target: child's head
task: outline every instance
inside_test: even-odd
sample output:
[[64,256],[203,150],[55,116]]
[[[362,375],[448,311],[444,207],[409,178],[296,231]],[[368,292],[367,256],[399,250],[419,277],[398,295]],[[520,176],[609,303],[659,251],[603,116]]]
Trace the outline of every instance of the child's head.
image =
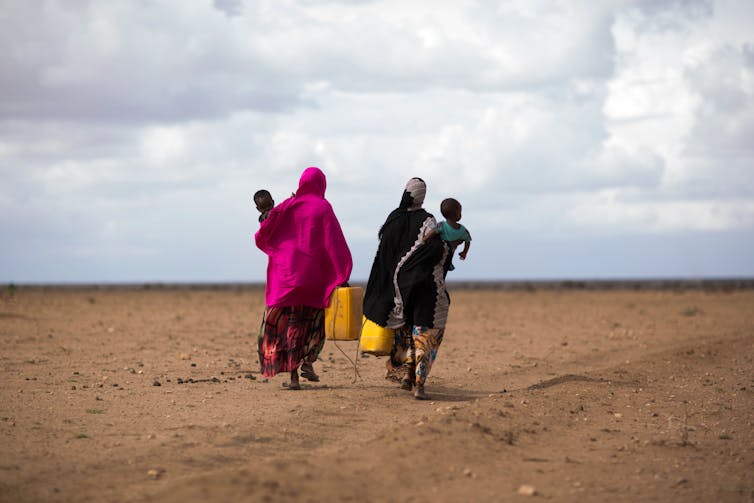
[[263,189],[258,191],[254,195],[254,201],[257,209],[261,212],[269,210],[274,206],[274,201],[269,191]]
[[442,214],[445,219],[456,222],[460,220],[462,215],[462,206],[456,199],[452,198],[447,198],[442,201],[440,209]]

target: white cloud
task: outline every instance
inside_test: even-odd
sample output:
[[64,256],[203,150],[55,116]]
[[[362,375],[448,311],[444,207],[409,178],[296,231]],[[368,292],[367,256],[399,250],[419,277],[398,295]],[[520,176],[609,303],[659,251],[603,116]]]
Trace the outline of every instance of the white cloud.
[[[752,104],[752,70],[750,42],[742,42],[741,20],[754,18],[754,10],[744,2],[673,2],[643,6],[645,10],[628,9],[618,15],[613,31],[616,38],[619,62],[615,76],[608,85],[610,92],[604,106],[612,142],[627,149],[641,149],[652,153],[664,161],[665,169],[661,190],[648,192],[645,199],[671,199],[679,208],[688,205],[690,209],[666,220],[667,228],[696,228],[711,219],[717,222],[709,227],[742,228],[749,226],[747,219],[721,217],[727,211],[716,211],[720,198],[728,198],[724,206],[731,205],[729,213],[747,213],[748,204],[754,196],[754,185],[749,174],[754,156],[754,150],[747,139],[754,134],[754,108]],[[705,210],[710,218],[702,218],[699,213]]]
[[241,15],[243,11],[243,4],[241,0],[213,0],[213,5],[219,10],[223,12],[230,17],[235,17]]
[[[564,248],[572,235],[585,242],[630,233],[650,240],[680,233],[705,239],[709,232],[724,232],[731,243],[752,231],[754,102],[753,6],[743,1],[586,2],[582,1],[434,2],[366,1],[248,2],[225,0],[188,3],[165,0],[149,3],[32,0],[7,4],[0,24],[0,108],[0,233],[10,237],[0,269],[0,279],[262,279],[264,257],[250,245],[257,218],[250,199],[255,189],[268,188],[279,202],[296,187],[301,169],[313,164],[326,169],[329,195],[355,252],[357,277],[365,277],[374,249],[376,232],[388,212],[397,205],[406,178],[421,175],[429,184],[427,207],[439,216],[439,200],[452,195],[464,203],[464,219],[474,235],[477,261],[468,260],[458,273],[474,277],[494,276],[498,261],[492,250],[528,235],[554,236]],[[746,274],[754,274],[754,262],[728,260]],[[569,270],[553,254],[547,274]],[[708,262],[731,257],[709,247]],[[695,265],[693,271],[722,269]]]
[[695,154],[754,154],[754,144],[751,140],[754,136],[754,44],[737,47],[726,46],[719,48],[687,69],[686,75],[691,88],[700,98],[700,105],[697,109],[694,126],[687,149]]
[[74,3],[30,1],[14,4],[5,18],[2,45],[13,48],[0,56],[0,63],[8,76],[4,82],[0,110],[6,117],[40,117],[64,119],[144,122],[185,120],[190,118],[224,116],[238,109],[281,110],[297,104],[297,83],[291,85],[274,62],[266,62],[256,53],[255,27],[247,34],[236,21],[208,5],[156,2],[145,8],[132,2],[80,2]]

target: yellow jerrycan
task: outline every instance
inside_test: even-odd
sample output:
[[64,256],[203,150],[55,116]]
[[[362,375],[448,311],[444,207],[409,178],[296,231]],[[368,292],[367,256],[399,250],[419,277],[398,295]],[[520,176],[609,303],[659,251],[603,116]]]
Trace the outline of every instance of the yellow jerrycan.
[[345,340],[355,340],[359,338],[361,326],[363,295],[363,289],[360,287],[337,287],[331,295],[329,307],[325,308],[325,333],[326,339]]
[[389,328],[383,327],[363,316],[362,321],[360,344],[360,352],[379,356],[385,356],[390,354],[394,339],[394,331]]

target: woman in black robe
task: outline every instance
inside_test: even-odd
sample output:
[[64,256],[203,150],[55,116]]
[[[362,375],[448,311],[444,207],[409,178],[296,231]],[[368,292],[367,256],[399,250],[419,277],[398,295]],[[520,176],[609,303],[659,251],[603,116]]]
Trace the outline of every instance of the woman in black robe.
[[425,240],[425,236],[436,227],[436,219],[422,207],[426,190],[426,183],[421,178],[412,178],[407,183],[399,207],[390,213],[379,233],[379,244],[365,292],[363,308],[365,317],[381,326],[395,329],[394,345],[388,363],[388,376],[399,375],[402,389],[411,390],[415,387],[414,397],[418,399],[427,399],[424,386],[444,335],[450,300],[445,287],[449,248],[438,236]]

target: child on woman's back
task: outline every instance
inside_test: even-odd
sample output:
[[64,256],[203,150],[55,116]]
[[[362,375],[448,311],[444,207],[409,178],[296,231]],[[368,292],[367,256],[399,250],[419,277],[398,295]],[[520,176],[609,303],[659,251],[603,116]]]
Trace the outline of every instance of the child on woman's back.
[[254,195],[254,202],[258,211],[260,212],[259,221],[260,223],[264,221],[268,216],[270,211],[274,206],[274,201],[269,191],[262,189],[257,191]]
[[[451,255],[462,241],[465,244],[463,249],[459,254],[460,260],[465,260],[470,247],[471,237],[469,231],[459,222],[462,216],[462,206],[455,198],[446,198],[441,203],[441,213],[446,220],[439,223],[435,229],[430,230],[424,238],[425,241],[438,234],[442,240],[448,243],[451,248]],[[455,268],[451,261],[448,270],[454,270]]]

